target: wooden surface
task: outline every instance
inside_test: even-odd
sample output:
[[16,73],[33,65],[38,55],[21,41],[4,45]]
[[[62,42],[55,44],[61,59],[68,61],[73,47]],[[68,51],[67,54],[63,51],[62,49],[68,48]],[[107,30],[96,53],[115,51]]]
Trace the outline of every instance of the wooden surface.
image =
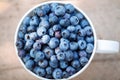
[[[0,0],[0,80],[40,80],[30,74],[23,68],[18,60],[15,52],[14,43],[14,37],[15,31],[17,27],[18,23],[23,15],[31,8],[36,5],[44,1],[38,0]],[[92,21],[95,28],[96,29],[97,37],[101,39],[108,39],[120,41],[120,0],[75,0],[77,1],[70,1],[80,8],[89,16]],[[111,55],[99,54],[95,54],[94,58],[92,62],[88,68],[80,75],[73,79],[71,80],[120,80],[120,53],[118,54]]]

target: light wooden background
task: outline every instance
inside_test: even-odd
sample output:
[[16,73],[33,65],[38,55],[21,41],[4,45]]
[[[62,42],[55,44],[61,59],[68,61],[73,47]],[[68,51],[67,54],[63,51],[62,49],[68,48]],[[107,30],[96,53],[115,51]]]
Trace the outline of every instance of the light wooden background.
[[[0,0],[0,80],[40,80],[38,79],[27,72],[21,65],[16,56],[14,45],[14,34],[17,27],[17,25],[21,18],[29,9],[38,4],[46,0]],[[120,0],[72,0],[74,1],[70,1],[80,8],[89,16],[92,21],[97,33],[97,37],[101,39],[108,39],[120,41]],[[92,62],[88,68],[80,75],[73,79],[71,80],[120,80],[120,52],[119,54],[109,55],[99,54],[95,54],[94,58]]]

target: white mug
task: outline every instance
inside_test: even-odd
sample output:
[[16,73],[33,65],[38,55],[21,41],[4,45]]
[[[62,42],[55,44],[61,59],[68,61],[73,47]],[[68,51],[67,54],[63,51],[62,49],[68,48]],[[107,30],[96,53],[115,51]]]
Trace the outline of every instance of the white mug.
[[[73,4],[67,1],[50,1],[42,3],[41,3],[29,10],[22,18],[17,27],[17,29],[15,35],[15,41],[16,43],[17,37],[17,33],[19,29],[19,27],[20,27],[23,20],[27,15],[31,15],[30,12],[34,10],[36,8],[41,6],[42,5],[50,3],[59,3],[66,4],[70,3],[71,4],[79,11],[85,16],[92,28],[94,37],[94,48],[91,56],[87,64],[79,71],[73,75],[71,76],[67,79],[66,80],[68,80],[74,78],[79,75],[88,67],[92,60],[95,54],[95,53],[108,54],[118,53],[119,51],[119,42],[118,41],[106,40],[101,40],[97,39],[95,30],[91,21],[85,13],[80,9]],[[22,61],[18,55],[18,52],[16,46],[15,47],[17,55],[18,58],[21,63],[26,70],[33,75],[38,78],[42,80],[49,80],[51,79],[47,79],[39,76],[35,74],[27,69]],[[59,79],[61,80],[65,80],[66,79]],[[13,44],[15,45],[15,43]]]

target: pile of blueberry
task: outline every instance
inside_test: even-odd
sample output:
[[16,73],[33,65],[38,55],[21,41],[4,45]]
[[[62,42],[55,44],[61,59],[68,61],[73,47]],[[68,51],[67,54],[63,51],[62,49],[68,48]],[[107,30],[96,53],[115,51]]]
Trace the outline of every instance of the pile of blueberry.
[[35,9],[31,12],[33,14],[32,15],[25,17],[18,31],[17,36],[16,47],[17,45],[18,54],[21,59],[25,65],[27,69],[28,69],[37,75],[45,78],[52,79],[60,79],[67,78],[73,75],[82,69],[86,64],[89,60],[94,48],[94,38],[92,29],[89,23],[83,14],[76,9],[75,9],[73,5],[69,4],[51,3],[47,4],[45,4]]

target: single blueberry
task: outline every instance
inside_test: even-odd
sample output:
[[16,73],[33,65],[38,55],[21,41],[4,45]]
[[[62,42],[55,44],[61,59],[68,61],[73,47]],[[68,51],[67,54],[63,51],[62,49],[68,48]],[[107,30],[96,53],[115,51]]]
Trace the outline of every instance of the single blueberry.
[[54,79],[61,79],[62,77],[62,70],[60,68],[56,68],[55,70],[54,68],[53,74],[52,74]]
[[53,68],[48,66],[46,69],[46,73],[48,74],[52,74],[53,70]]
[[48,35],[44,35],[41,39],[44,44],[47,44],[50,40],[50,36]]
[[75,9],[73,5],[69,4],[65,4],[66,11],[67,13],[71,13],[74,12]]
[[71,33],[67,30],[63,30],[61,34],[63,38],[68,38],[70,34]]
[[38,37],[39,35],[40,37],[46,34],[47,31],[45,27],[39,27],[37,30]]
[[86,57],[81,57],[80,60],[79,60],[81,65],[84,66],[87,64],[88,60]]
[[30,23],[30,16],[29,18],[28,16],[24,18],[23,23],[25,25],[29,25]]
[[92,53],[94,48],[94,45],[90,43],[87,44],[86,52],[88,53]]
[[57,59],[61,61],[61,60],[65,60],[65,56],[64,52],[58,52],[57,55]]
[[43,52],[39,51],[37,51],[35,55],[35,61],[37,62],[41,60],[44,60],[45,56],[45,54]]
[[70,19],[71,24],[73,25],[77,25],[79,23],[79,19],[75,16],[72,16]]
[[70,73],[69,74],[69,76],[73,76],[71,75],[75,74],[76,70],[71,66],[69,66],[66,68],[66,72]]
[[34,65],[34,61],[33,60],[29,60],[25,62],[26,69],[27,68],[29,69],[32,70]]
[[44,68],[46,68],[48,65],[48,61],[44,59],[45,60],[40,60],[38,63],[39,67]]
[[54,54],[53,50],[48,47],[47,47],[43,49],[43,51],[45,55],[46,58],[49,59],[50,59],[50,57]]
[[64,15],[66,10],[65,11],[65,7],[61,5],[57,5],[54,11],[57,16],[63,16]]
[[86,51],[79,51],[79,56],[82,57],[86,57],[87,55]]
[[80,67],[80,63],[79,60],[73,60],[71,63],[72,67],[74,67],[76,69]]
[[54,37],[50,39],[49,44],[48,44],[50,48],[54,49],[54,48],[58,47],[59,43],[59,40],[56,38]]
[[80,22],[81,26],[81,27],[85,28],[84,27],[89,25],[89,22],[85,19],[84,19]]
[[78,41],[79,49],[83,50],[81,49],[85,49],[87,44],[86,43],[84,40],[80,40]]
[[37,66],[36,66],[33,71],[34,71],[34,74],[35,72],[38,76],[42,76],[42,77],[46,75],[46,73],[45,69],[41,68]]
[[33,26],[38,26],[39,24],[39,18],[37,16],[33,16],[30,21],[30,25]]
[[90,34],[91,36],[93,32],[91,27],[89,26],[87,26],[83,29],[86,31],[86,35],[90,36]]
[[67,68],[68,64],[68,62],[66,61],[60,61],[60,68],[64,69]]

